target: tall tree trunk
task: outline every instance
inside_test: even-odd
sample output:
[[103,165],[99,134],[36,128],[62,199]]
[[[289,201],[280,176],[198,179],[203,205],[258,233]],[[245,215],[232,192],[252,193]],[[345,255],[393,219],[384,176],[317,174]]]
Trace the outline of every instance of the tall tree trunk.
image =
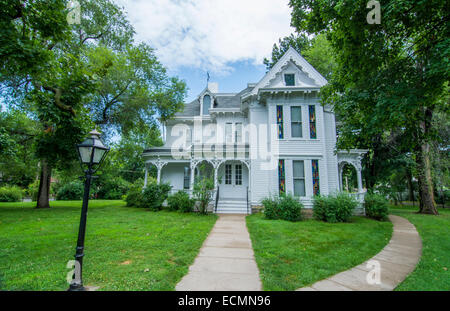
[[433,184],[432,180],[431,171],[430,155],[429,154],[430,146],[428,142],[423,142],[418,153],[416,157],[418,176],[419,194],[420,208],[419,213],[428,214],[438,215],[434,198]]
[[41,169],[39,187],[37,202],[37,204],[36,208],[50,208],[49,201],[49,197],[51,181],[51,173],[52,169],[51,168],[48,164],[46,159],[42,159],[41,162]]

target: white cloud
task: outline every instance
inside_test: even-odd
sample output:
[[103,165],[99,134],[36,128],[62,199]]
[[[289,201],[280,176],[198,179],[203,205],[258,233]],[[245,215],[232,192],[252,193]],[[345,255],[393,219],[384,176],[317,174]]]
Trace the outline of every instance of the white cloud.
[[270,56],[273,44],[281,37],[289,34],[294,31],[290,26],[290,9],[286,0],[121,0],[116,1],[125,7],[129,17],[137,32],[137,40],[146,42],[157,49],[156,54],[163,64],[172,70],[185,66],[199,68],[217,73],[223,73],[230,70],[229,64],[236,61],[249,60],[260,65],[264,57]]

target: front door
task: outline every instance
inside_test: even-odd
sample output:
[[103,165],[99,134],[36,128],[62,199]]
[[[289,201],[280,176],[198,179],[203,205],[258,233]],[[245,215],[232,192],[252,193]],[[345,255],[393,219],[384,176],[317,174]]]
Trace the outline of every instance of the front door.
[[238,162],[228,162],[223,165],[222,177],[220,185],[220,198],[227,199],[239,199],[246,200],[246,195],[248,183],[248,172],[246,168],[242,163]]

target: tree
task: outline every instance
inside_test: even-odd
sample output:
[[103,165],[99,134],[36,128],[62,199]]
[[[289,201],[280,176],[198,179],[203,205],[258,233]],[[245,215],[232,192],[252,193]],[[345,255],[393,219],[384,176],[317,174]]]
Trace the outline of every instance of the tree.
[[[145,45],[133,46],[134,31],[120,7],[110,0],[80,0],[82,10],[81,23],[67,27],[66,17],[68,12],[62,4],[53,8],[57,10],[55,24],[61,25],[65,37],[40,37],[37,51],[45,51],[45,67],[23,61],[27,57],[26,50],[17,56],[6,53],[0,54],[2,61],[1,82],[7,92],[10,106],[17,106],[35,116],[40,122],[42,130],[35,140],[36,152],[41,161],[41,173],[37,208],[49,207],[49,191],[52,168],[57,167],[63,169],[75,160],[74,145],[82,140],[86,133],[94,127],[92,120],[98,122],[107,132],[107,138],[112,136],[111,129],[117,128],[121,131],[127,131],[139,127],[143,130],[145,123],[153,124],[157,113],[163,118],[169,117],[180,108],[180,103],[185,93],[184,82],[166,76],[165,70],[157,61],[149,47]],[[21,38],[21,32],[29,33],[30,40],[34,42],[36,34],[40,34],[40,16],[47,16],[47,12],[39,12],[50,8],[37,0],[30,3],[31,10],[21,10],[21,21],[7,19],[6,23],[10,32]],[[37,22],[30,25],[26,22],[34,16]],[[106,120],[98,117],[100,111],[106,115]],[[102,95],[106,96],[104,101],[98,100]],[[10,70],[13,65],[21,70]],[[21,1],[15,1],[27,8]],[[123,89],[123,83],[128,85]]]
[[357,135],[362,127],[380,136],[385,130],[401,132],[402,138],[402,146],[411,152],[415,161],[419,187],[420,213],[437,214],[434,199],[430,157],[430,144],[437,137],[432,127],[433,115],[438,111],[448,112],[448,103],[438,100],[448,91],[450,42],[447,3],[442,0],[426,1],[404,0],[395,0],[383,1],[381,6],[382,20],[381,24],[368,24],[366,17],[369,11],[366,9],[367,1],[291,0],[290,5],[293,9],[291,22],[297,31],[304,31],[308,33],[325,33],[333,48],[336,58],[337,65],[329,85],[324,90],[321,101],[332,104],[348,128],[352,130],[342,132],[341,135]]
[[38,132],[38,123],[30,119],[21,111],[10,111],[0,112],[0,171],[2,174],[2,182],[19,186],[25,188],[36,179],[37,173],[37,160],[33,151],[33,140]]
[[330,42],[327,40],[326,36],[320,34],[311,39],[310,39],[304,34],[295,35],[291,34],[290,36],[279,39],[279,43],[273,45],[271,60],[265,58],[264,60],[267,70],[270,70],[291,46],[296,50],[316,69],[327,79],[330,79],[335,65],[334,56]]
[[107,63],[112,64],[99,83],[98,87],[87,105],[93,120],[96,124],[111,135],[115,132],[126,135],[130,132],[144,134],[148,132],[148,127],[155,123],[157,115],[163,120],[171,117],[182,108],[186,89],[185,83],[175,78],[169,78],[164,67],[159,63],[151,48],[146,44],[142,43],[136,46],[129,46],[121,53],[101,46],[89,52],[90,62],[98,66]]

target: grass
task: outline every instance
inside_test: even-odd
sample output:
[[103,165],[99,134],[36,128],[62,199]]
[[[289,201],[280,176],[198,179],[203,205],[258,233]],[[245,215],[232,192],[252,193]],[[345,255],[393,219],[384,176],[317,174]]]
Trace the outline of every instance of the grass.
[[[100,286],[100,290],[172,290],[182,277],[188,272],[188,268],[195,258],[203,242],[214,224],[217,217],[213,215],[184,214],[164,211],[158,212],[126,207],[124,201],[90,201],[85,248],[85,258],[83,270],[84,285]],[[81,206],[81,202],[61,202],[51,202],[52,209],[37,210],[33,208],[36,203],[0,203],[0,290],[65,290],[69,287],[65,276],[71,271],[65,265],[74,258]]]
[[265,290],[291,290],[310,285],[315,282],[358,265],[377,254],[389,241],[392,234],[392,224],[388,222],[380,222],[362,217],[353,217],[351,222],[333,224],[312,220],[306,220],[299,222],[291,222],[280,220],[266,220],[262,214],[255,214],[247,217],[247,225],[249,230],[256,259],[260,272],[261,279]]
[[439,209],[440,216],[417,214],[418,207],[392,207],[390,212],[395,215],[404,217],[414,224],[420,235],[423,243],[422,254],[420,261],[416,268],[395,290],[427,291],[431,290],[450,291],[450,209]]

